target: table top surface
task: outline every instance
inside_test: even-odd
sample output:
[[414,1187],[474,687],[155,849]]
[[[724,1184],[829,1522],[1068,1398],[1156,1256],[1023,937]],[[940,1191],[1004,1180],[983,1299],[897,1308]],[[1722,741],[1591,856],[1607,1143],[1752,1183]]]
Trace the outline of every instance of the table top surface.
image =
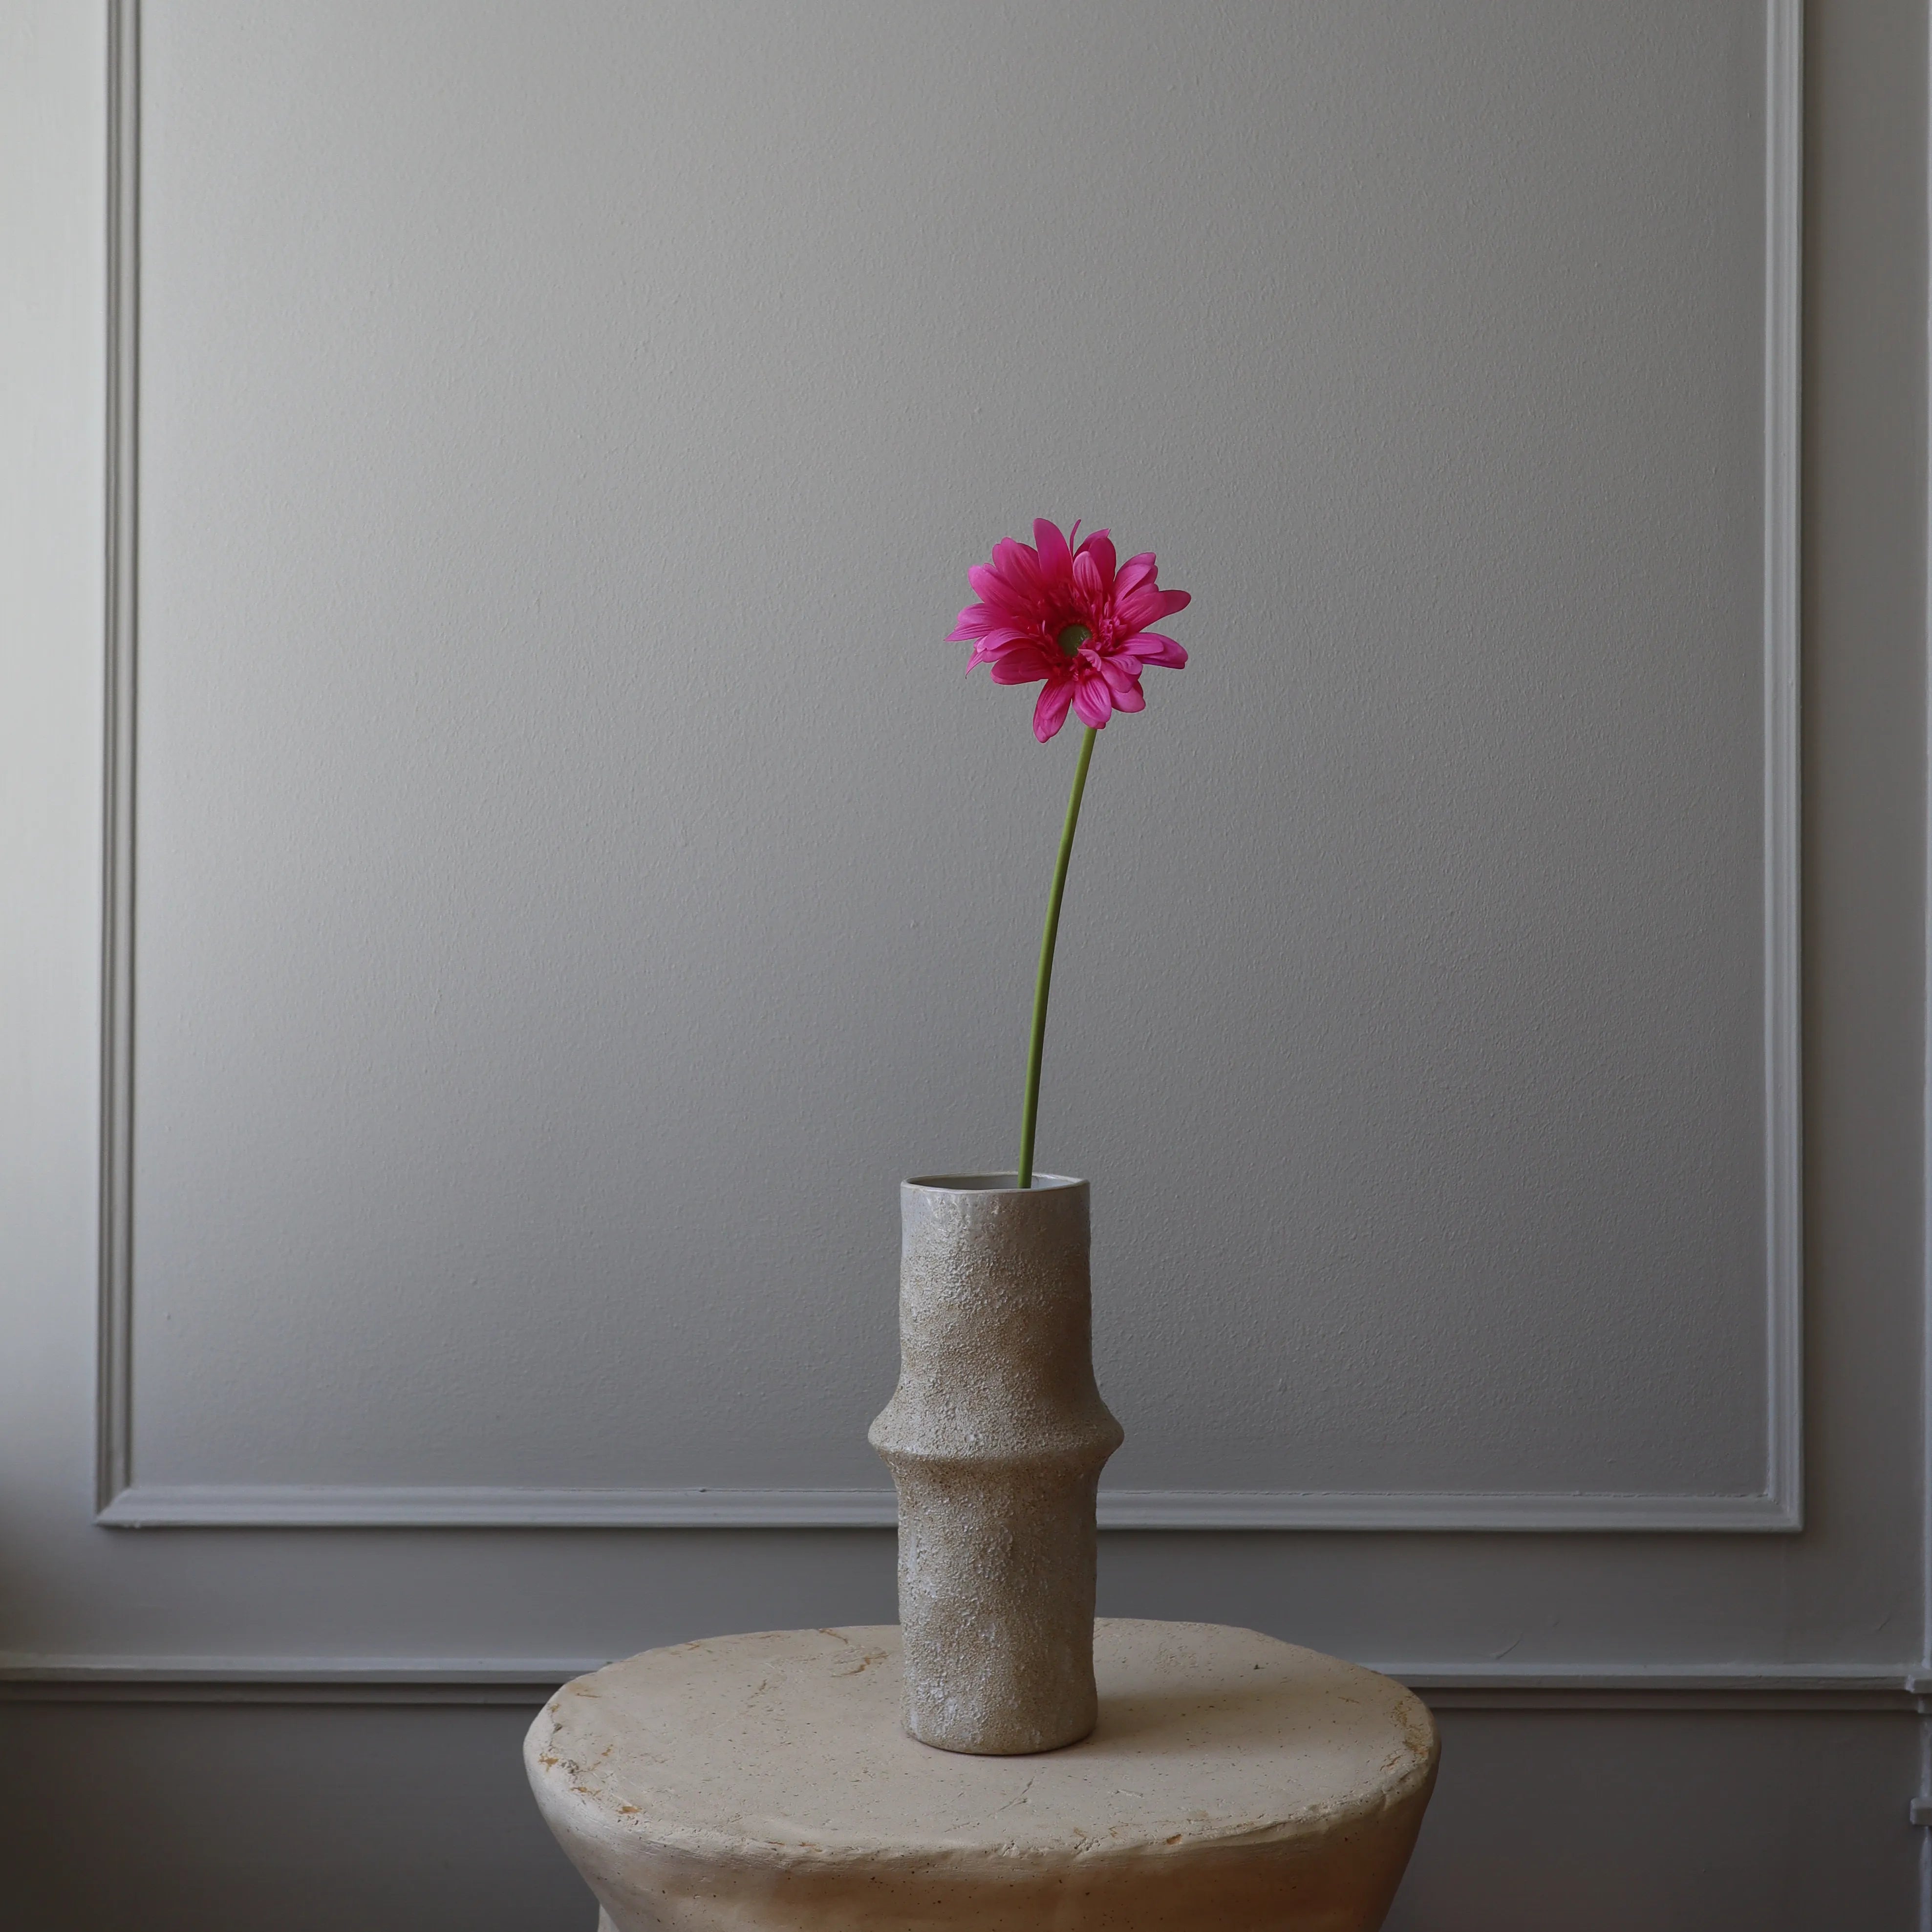
[[732,1858],[917,1858],[988,1851],[1021,1858],[1274,1844],[1324,1837],[1412,1796],[1432,1777],[1437,1741],[1427,1709],[1402,1686],[1366,1670],[1248,1630],[1209,1624],[1102,1618],[1095,1628],[1100,1720],[1088,1740],[1052,1752],[1007,1758],[939,1751],[911,1739],[899,1728],[900,1659],[897,1626],[776,1632],[716,1638],[644,1653],[566,1684],[533,1726],[526,1750],[532,1774],[556,1801],[663,1850]]

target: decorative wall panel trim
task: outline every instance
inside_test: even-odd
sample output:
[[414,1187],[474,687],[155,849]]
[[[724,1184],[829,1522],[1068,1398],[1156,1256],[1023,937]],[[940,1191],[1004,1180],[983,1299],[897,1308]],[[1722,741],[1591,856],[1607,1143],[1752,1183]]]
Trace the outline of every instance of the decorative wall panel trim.
[[[538,1706],[567,1679],[599,1667],[604,1659],[503,1660],[130,1658],[17,1654],[0,1658],[0,1702],[83,1702],[123,1703]],[[1715,1669],[1378,1664],[1374,1666],[1411,1687],[1436,1709],[1658,1711],[1672,1712],[1852,1710],[1924,1714],[1924,1688],[1899,1668],[1790,1669],[1746,1664]]]
[[138,367],[139,8],[132,0],[117,0],[110,7],[108,50],[105,626],[104,824],[106,848],[103,911],[97,1485],[103,1504],[131,1481],[132,1168],[134,824]]
[[1765,1052],[1767,1310],[1767,1497],[1781,1504],[1792,1530],[1802,1526],[1802,1188],[1800,923],[1799,590],[1802,135],[1802,0],[1767,0],[1766,18],[1766,182],[1763,484]]
[[[1102,1524],[1110,1529],[1792,1532],[1802,1526],[1802,1194],[1798,856],[1799,855],[1798,572],[1802,0],[1766,0],[1762,716],[1766,1462],[1762,1488],[1746,1494],[1105,1491]],[[142,1484],[132,1456],[134,945],[139,381],[139,0],[111,0],[109,78],[106,705],[100,1165],[98,1520],[118,1527],[889,1527],[895,1520],[890,1490],[560,1489]]]
[[[134,1486],[110,1499],[97,1520],[112,1527],[345,1528],[892,1528],[897,1518],[891,1490],[637,1490],[225,1485],[208,1486]],[[1102,1490],[1100,1522],[1105,1530],[1268,1530],[1287,1528],[1401,1531],[1778,1530],[1793,1526],[1783,1505],[1771,1496],[1739,1496],[1427,1492],[1147,1491]]]

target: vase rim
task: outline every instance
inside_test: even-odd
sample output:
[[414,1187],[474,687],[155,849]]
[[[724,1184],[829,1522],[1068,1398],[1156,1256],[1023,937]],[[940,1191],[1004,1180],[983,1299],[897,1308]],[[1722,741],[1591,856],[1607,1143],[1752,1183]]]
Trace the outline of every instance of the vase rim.
[[1002,1172],[932,1174],[908,1178],[902,1185],[934,1192],[986,1193],[1000,1192],[1038,1194],[1084,1187],[1088,1184],[1083,1178],[1036,1172],[1032,1187],[1024,1190],[1018,1187],[1017,1172],[1010,1170]]

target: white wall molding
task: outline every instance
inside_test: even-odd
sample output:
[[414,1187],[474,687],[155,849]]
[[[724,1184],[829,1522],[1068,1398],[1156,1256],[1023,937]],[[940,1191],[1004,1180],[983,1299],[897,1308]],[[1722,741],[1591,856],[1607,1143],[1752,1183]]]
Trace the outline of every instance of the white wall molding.
[[0,1660],[0,1702],[61,1702],[302,1705],[503,1705],[535,1708],[570,1678],[600,1667],[602,1660],[508,1661],[496,1660],[215,1658],[184,1657],[90,1657],[22,1654]]
[[135,657],[137,488],[139,264],[139,8],[134,0],[114,0],[109,13],[108,57],[105,597],[104,857],[102,919],[98,1365],[97,1481],[99,1502],[104,1504],[131,1481],[132,1186]]
[[[0,1702],[301,1705],[538,1705],[568,1678],[601,1667],[603,1659],[249,1658],[0,1654]],[[1378,1663],[1373,1666],[1411,1687],[1437,1709],[1730,1711],[1864,1710],[1910,1714],[1923,1711],[1927,1687],[1903,1668],[1804,1668],[1745,1664],[1713,1667],[1568,1666]]]
[[[224,1485],[208,1486],[134,1486],[110,1499],[97,1520],[116,1528],[876,1528],[896,1525],[896,1502],[891,1490],[582,1489]],[[1102,1490],[1100,1525],[1106,1530],[1654,1531],[1784,1530],[1797,1526],[1776,1497],[1432,1492],[1144,1491]]]
[[[1791,1532],[1802,1526],[1802,1126],[1799,1056],[1798,590],[1802,0],[1766,0],[1762,646],[1766,1429],[1763,1487],[1746,1494],[1114,1491],[1102,1496],[1101,1520],[1113,1529]],[[182,1486],[140,1481],[133,1462],[134,1036],[138,430],[139,0],[111,0],[107,469],[106,784],[103,910],[98,1521],[116,1527],[883,1527],[894,1520],[888,1490]]]
[[1801,354],[1803,80],[1802,0],[1766,0],[1763,530],[1766,1208],[1768,1495],[1785,1509],[1791,1528],[1802,1526],[1803,1276],[1800,886],[1799,634]]

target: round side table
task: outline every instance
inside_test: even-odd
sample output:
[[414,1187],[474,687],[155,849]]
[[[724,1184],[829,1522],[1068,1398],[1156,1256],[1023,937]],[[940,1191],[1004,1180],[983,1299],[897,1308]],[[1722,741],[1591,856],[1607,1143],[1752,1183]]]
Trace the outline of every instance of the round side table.
[[890,1625],[716,1638],[644,1653],[566,1684],[536,1720],[526,1742],[526,1762],[541,1811],[602,1906],[605,1932],[1371,1932],[1382,1923],[1408,1858],[1435,1778],[1438,1744],[1430,1713],[1414,1695],[1376,1673],[1249,1631],[1216,1625],[1101,1619],[1095,1635],[1101,1717],[1088,1739],[1054,1752],[1010,1758],[954,1754],[920,1744],[901,1731],[898,1630]]

